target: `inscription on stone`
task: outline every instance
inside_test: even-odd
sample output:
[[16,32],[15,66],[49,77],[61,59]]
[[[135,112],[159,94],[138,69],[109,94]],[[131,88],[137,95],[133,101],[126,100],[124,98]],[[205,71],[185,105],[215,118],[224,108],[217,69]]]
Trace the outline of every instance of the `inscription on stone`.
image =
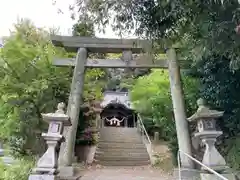
[[57,123],[52,123],[51,126],[50,131],[53,133],[58,133],[59,131],[59,124]]

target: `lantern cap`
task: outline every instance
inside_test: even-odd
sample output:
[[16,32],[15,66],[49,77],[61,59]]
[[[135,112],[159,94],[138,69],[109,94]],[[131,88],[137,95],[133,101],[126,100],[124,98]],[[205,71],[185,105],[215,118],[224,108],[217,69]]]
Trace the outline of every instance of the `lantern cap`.
[[197,109],[196,113],[194,113],[191,117],[190,116],[187,120],[191,122],[200,120],[201,119],[215,119],[223,116],[224,111],[211,110],[206,104],[206,101],[203,99],[201,98],[197,100],[198,109]]
[[57,109],[55,112],[56,113],[45,113],[47,114],[43,113],[41,114],[44,121],[48,122],[48,123],[52,121],[58,121],[63,122],[63,124],[67,126],[71,125],[70,119],[68,115],[65,114],[64,110],[66,106],[63,102],[59,103],[58,102]]

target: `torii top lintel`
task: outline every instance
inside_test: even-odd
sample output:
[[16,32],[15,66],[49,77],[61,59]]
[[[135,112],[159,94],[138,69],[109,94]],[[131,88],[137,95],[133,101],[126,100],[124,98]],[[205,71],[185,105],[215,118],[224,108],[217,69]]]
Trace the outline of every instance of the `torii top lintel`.
[[133,54],[134,53],[142,53],[151,52],[152,48],[152,44],[151,41],[147,40],[133,39],[116,39],[98,38],[90,37],[70,36],[65,36],[51,35],[51,38],[52,42],[55,46],[59,46],[64,47],[67,51],[72,52],[76,52],[78,48],[82,47],[83,48],[87,48],[88,51],[98,53],[122,53],[124,49],[125,50],[131,50]]

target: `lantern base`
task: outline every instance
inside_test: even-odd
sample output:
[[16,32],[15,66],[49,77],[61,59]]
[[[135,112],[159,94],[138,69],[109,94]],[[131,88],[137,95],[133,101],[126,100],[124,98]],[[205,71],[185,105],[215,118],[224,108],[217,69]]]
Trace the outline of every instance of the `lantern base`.
[[75,175],[75,168],[72,166],[65,166],[61,167],[60,165],[59,170],[59,176],[62,177],[71,177]]
[[39,175],[37,174],[33,174],[29,176],[28,180],[60,180],[60,178],[55,175],[51,175],[43,174]]

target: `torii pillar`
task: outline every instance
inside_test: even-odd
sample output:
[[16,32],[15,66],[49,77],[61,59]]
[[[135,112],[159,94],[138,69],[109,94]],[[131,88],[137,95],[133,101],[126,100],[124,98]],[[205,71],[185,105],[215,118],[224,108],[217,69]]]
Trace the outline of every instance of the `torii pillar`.
[[71,91],[69,97],[67,112],[67,114],[70,118],[72,125],[73,126],[65,127],[64,130],[63,134],[65,138],[65,142],[61,145],[59,158],[60,174],[61,177],[69,177],[74,176],[74,169],[72,165],[72,164],[74,157],[74,152],[75,142],[78,124],[80,108],[81,104],[82,106],[83,101],[82,97],[84,85],[84,81],[85,67],[87,59],[87,52],[86,48],[79,48],[77,54],[76,59],[76,63],[73,76],[71,87]]
[[[169,77],[170,81],[170,85],[172,100],[174,115],[176,127],[177,136],[179,149],[180,150],[189,155],[192,156],[191,144],[188,125],[185,109],[185,107],[183,91],[181,82],[180,69],[177,59],[177,55],[176,54],[175,49],[172,48],[167,50],[168,63]],[[190,159],[185,155],[181,153],[180,152],[181,163],[181,167],[189,169],[193,169],[194,167],[193,161]]]

